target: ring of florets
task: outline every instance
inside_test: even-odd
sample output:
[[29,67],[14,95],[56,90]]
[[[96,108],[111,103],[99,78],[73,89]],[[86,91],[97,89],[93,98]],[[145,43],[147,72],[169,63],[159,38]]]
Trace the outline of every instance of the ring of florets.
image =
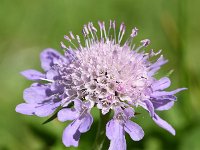
[[[67,41],[73,45],[76,51],[74,51],[76,58],[74,58],[70,65],[66,66],[66,68],[60,67],[65,71],[61,71],[64,80],[61,82],[64,82],[67,96],[71,99],[78,98],[84,100],[89,101],[95,105],[95,103],[100,110],[101,108],[103,113],[107,113],[114,106],[126,107],[131,104],[136,103],[138,99],[144,99],[145,95],[141,94],[145,87],[148,80],[147,77],[147,70],[146,65],[141,58],[146,57],[146,55],[137,53],[140,48],[145,47],[151,42],[147,39],[141,41],[142,45],[135,49],[134,53],[133,51],[134,47],[131,41],[137,34],[138,29],[134,28],[130,36],[123,46],[119,46],[125,33],[125,26],[122,22],[119,33],[117,38],[116,36],[115,29],[115,22],[110,22],[109,30],[107,35],[104,23],[99,22],[101,36],[99,40],[96,33],[97,31],[91,22],[83,27],[83,33],[85,40],[85,47],[81,45],[79,36],[74,36],[71,31],[69,36],[64,37]],[[76,39],[79,46],[78,49],[72,41]],[[61,45],[64,49],[71,50],[71,47],[67,48],[62,42]],[[115,30],[114,31],[114,37],[110,36],[111,29]],[[132,84],[129,82],[134,82],[135,80],[139,80]]]

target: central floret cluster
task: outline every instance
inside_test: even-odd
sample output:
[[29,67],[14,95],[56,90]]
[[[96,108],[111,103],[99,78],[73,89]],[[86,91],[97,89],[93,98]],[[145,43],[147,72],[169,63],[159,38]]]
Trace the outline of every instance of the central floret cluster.
[[[74,51],[76,57],[68,67],[67,70],[62,71],[63,82],[67,85],[66,92],[70,99],[78,98],[80,99],[84,99],[91,102],[91,104],[97,104],[98,109],[102,109],[102,113],[104,114],[114,107],[119,106],[124,108],[131,104],[133,105],[138,104],[140,100],[148,99],[149,97],[147,92],[147,88],[152,84],[152,80],[147,74],[149,69],[148,66],[149,65],[146,60],[149,57],[144,54],[140,54],[131,50],[129,46],[125,46],[121,47],[120,45],[116,44],[112,41],[106,41],[106,43],[102,42],[91,45],[89,49],[85,48],[81,51]],[[63,67],[62,65],[60,71]]]
[[28,115],[36,115],[41,117],[51,115],[56,109],[58,112],[58,121],[74,120],[64,131],[63,136],[63,143],[67,146],[78,146],[79,139],[81,134],[89,130],[92,123],[93,119],[90,113],[91,109],[96,106],[104,115],[113,109],[114,117],[106,124],[106,136],[111,140],[109,150],[126,150],[125,134],[124,136],[125,131],[129,134],[134,141],[142,140],[144,133],[142,128],[138,125],[130,120],[135,115],[134,108],[140,106],[147,110],[156,124],[172,133],[174,135],[175,131],[168,123],[160,118],[155,112],[155,110],[166,110],[172,107],[176,98],[174,94],[186,88],[181,88],[170,92],[162,91],[170,86],[170,80],[166,77],[157,80],[154,76],[161,66],[167,62],[162,55],[153,63],[150,62],[150,58],[157,55],[162,51],[155,53],[151,49],[149,53],[145,53],[143,49],[149,45],[150,41],[147,39],[142,40],[140,45],[136,47],[132,42],[137,33],[138,29],[134,27],[128,39],[122,44],[122,39],[125,33],[125,26],[123,22],[120,26],[118,36],[116,33],[116,22],[111,20],[107,32],[104,22],[99,22],[100,34],[100,38],[98,38],[97,30],[91,22],[84,26],[82,31],[84,38],[84,44],[82,44],[78,35],[74,36],[70,31],[69,36],[65,35],[64,37],[70,44],[69,48],[61,41],[61,46],[65,51],[64,56],[60,54],[52,49],[46,49],[41,54],[41,63],[45,73],[41,73],[35,70],[28,70],[21,73],[28,79],[36,82],[24,91],[24,98],[26,102],[17,106],[16,111]]

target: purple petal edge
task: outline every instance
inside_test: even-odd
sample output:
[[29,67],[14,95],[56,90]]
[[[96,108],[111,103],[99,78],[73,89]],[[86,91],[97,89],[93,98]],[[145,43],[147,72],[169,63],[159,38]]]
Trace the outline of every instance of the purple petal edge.
[[156,113],[153,118],[154,121],[157,125],[171,133],[173,135],[177,134],[176,133],[174,128],[168,123],[164,120],[160,118]]
[[40,78],[45,78],[45,75],[42,73],[36,70],[30,69],[28,70],[22,71],[21,74],[23,76],[29,80],[36,81],[42,79]]

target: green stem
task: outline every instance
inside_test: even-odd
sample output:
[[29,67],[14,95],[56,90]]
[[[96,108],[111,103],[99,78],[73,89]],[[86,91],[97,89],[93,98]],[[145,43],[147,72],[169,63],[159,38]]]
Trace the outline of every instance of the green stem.
[[106,132],[106,125],[110,118],[109,115],[110,117],[110,112],[105,115],[102,115],[101,110],[100,112],[99,110],[100,114],[98,125],[98,129],[95,140],[94,147],[93,145],[93,150],[102,150],[102,149],[104,145],[104,143],[106,139],[105,130]]

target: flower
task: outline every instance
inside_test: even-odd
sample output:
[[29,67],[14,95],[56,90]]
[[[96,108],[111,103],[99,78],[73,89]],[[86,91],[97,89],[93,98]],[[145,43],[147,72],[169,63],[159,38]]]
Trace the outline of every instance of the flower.
[[28,115],[36,115],[40,117],[48,116],[58,110],[57,116],[59,121],[63,122],[69,120],[73,121],[65,128],[63,135],[63,142],[65,146],[78,146],[81,133],[87,132],[90,129],[93,119],[90,113],[92,108],[97,107],[103,115],[114,110],[114,117],[106,124],[106,135],[110,141],[110,145],[109,150],[126,150],[125,132],[127,132],[134,141],[138,141],[142,139],[144,135],[142,128],[137,124],[129,119],[134,118],[135,114],[134,107],[142,107],[147,110],[155,123],[166,130],[175,135],[175,131],[172,126],[158,116],[155,111],[161,111],[170,109],[176,100],[175,94],[186,88],[180,88],[173,91],[164,91],[171,85],[169,77],[164,77],[158,80],[154,76],[162,66],[167,62],[162,55],[154,62],[150,61],[150,58],[159,55],[161,51],[156,53],[152,50],[146,54],[144,50],[150,43],[149,39],[141,40],[140,46],[135,46],[132,41],[138,32],[138,28],[133,28],[129,37],[123,44],[122,40],[125,33],[125,26],[123,22],[120,26],[118,35],[116,32],[116,22],[111,20],[107,31],[104,22],[98,22],[100,34],[98,37],[97,30],[91,22],[84,26],[82,31],[84,38],[84,43],[82,43],[78,35],[74,36],[75,35],[71,32],[63,37],[69,44],[68,48],[62,41],[61,45],[64,50],[64,56],[52,49],[46,49],[41,54],[41,65],[44,70],[44,74],[35,70],[27,70],[22,72],[22,75],[35,82],[28,88],[24,92],[24,97],[25,103],[19,104],[16,108],[17,112]]

